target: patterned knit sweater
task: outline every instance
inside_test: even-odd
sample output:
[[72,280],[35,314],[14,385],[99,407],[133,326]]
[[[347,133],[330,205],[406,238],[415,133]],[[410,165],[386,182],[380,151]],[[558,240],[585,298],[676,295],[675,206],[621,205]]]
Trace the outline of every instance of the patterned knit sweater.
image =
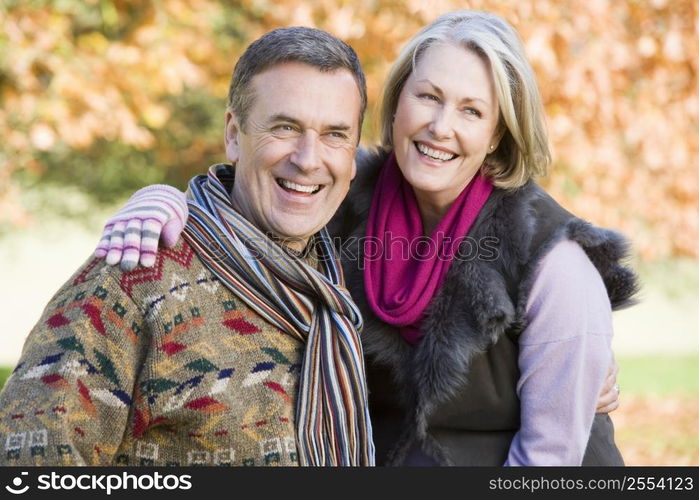
[[161,249],[154,267],[125,272],[107,265],[100,259],[90,259],[55,295],[26,341],[19,364],[0,395],[0,465],[252,465],[298,465],[294,428],[295,402],[303,345],[263,320],[227,289],[207,270],[188,244],[181,240],[173,249]]

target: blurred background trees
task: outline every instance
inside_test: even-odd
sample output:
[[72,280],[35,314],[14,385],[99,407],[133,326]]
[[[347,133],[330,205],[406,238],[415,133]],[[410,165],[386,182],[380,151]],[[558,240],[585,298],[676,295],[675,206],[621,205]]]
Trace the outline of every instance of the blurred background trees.
[[5,287],[1,287],[0,386],[19,356],[24,339],[53,293],[92,251],[105,218],[133,191],[146,183],[167,182],[184,189],[187,178],[224,159],[222,141],[225,100],[230,73],[243,47],[269,29],[298,24],[324,28],[355,47],[367,71],[370,107],[362,141],[369,146],[378,139],[373,117],[384,76],[405,40],[444,11],[467,7],[493,11],[508,19],[520,32],[544,96],[555,165],[543,183],[569,210],[596,223],[625,231],[642,261],[643,301],[639,306],[615,314],[614,350],[620,363],[621,409],[613,414],[620,446],[628,464],[699,464],[699,339],[697,335],[699,292],[699,167],[699,6],[695,0],[285,0],[0,0],[0,259]]
[[[45,183],[76,186],[101,203],[118,199],[145,183],[168,182],[183,188],[186,180],[209,164],[223,159],[221,141],[225,97],[230,72],[243,46],[273,27],[296,24],[313,25],[330,31],[355,47],[367,71],[371,103],[375,106],[386,70],[407,38],[442,12],[465,7],[491,10],[506,17],[520,32],[536,71],[547,110],[556,166],[544,183],[570,210],[599,224],[618,228],[631,235],[643,259],[677,256],[699,257],[699,212],[694,201],[699,197],[699,92],[699,8],[694,0],[561,1],[365,0],[268,1],[168,0],[4,0],[0,6],[0,222],[5,229],[29,223],[31,214],[22,203],[21,192]],[[370,116],[363,133],[366,145],[377,140],[376,127]]]

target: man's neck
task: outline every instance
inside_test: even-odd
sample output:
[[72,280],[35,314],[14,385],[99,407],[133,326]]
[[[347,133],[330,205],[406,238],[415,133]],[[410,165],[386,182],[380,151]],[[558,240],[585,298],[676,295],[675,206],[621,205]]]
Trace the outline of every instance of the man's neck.
[[289,251],[290,254],[302,258],[309,252],[307,250],[309,239],[293,238],[276,234],[259,227],[259,226],[249,215],[242,205],[237,201],[234,188],[232,188],[230,195],[231,204],[233,208],[247,220],[263,232],[271,239]]

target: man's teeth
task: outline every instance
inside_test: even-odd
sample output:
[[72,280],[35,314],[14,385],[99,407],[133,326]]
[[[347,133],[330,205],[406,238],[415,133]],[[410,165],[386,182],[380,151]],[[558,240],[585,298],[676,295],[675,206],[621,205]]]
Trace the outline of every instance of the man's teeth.
[[423,154],[437,160],[446,161],[450,160],[456,157],[458,155],[448,153],[441,151],[433,149],[421,143],[416,143],[418,150]]
[[283,179],[278,179],[278,183],[284,188],[289,189],[300,192],[312,194],[316,192],[320,189],[320,185],[305,186]]

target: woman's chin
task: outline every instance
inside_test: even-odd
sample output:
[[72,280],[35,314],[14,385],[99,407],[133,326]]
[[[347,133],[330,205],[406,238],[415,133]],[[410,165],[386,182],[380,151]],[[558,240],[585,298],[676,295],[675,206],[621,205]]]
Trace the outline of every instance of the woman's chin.
[[417,176],[412,176],[406,177],[407,182],[412,186],[414,190],[429,193],[437,193],[449,189],[449,187],[444,181],[444,179],[437,179],[433,176],[425,175],[419,175]]

